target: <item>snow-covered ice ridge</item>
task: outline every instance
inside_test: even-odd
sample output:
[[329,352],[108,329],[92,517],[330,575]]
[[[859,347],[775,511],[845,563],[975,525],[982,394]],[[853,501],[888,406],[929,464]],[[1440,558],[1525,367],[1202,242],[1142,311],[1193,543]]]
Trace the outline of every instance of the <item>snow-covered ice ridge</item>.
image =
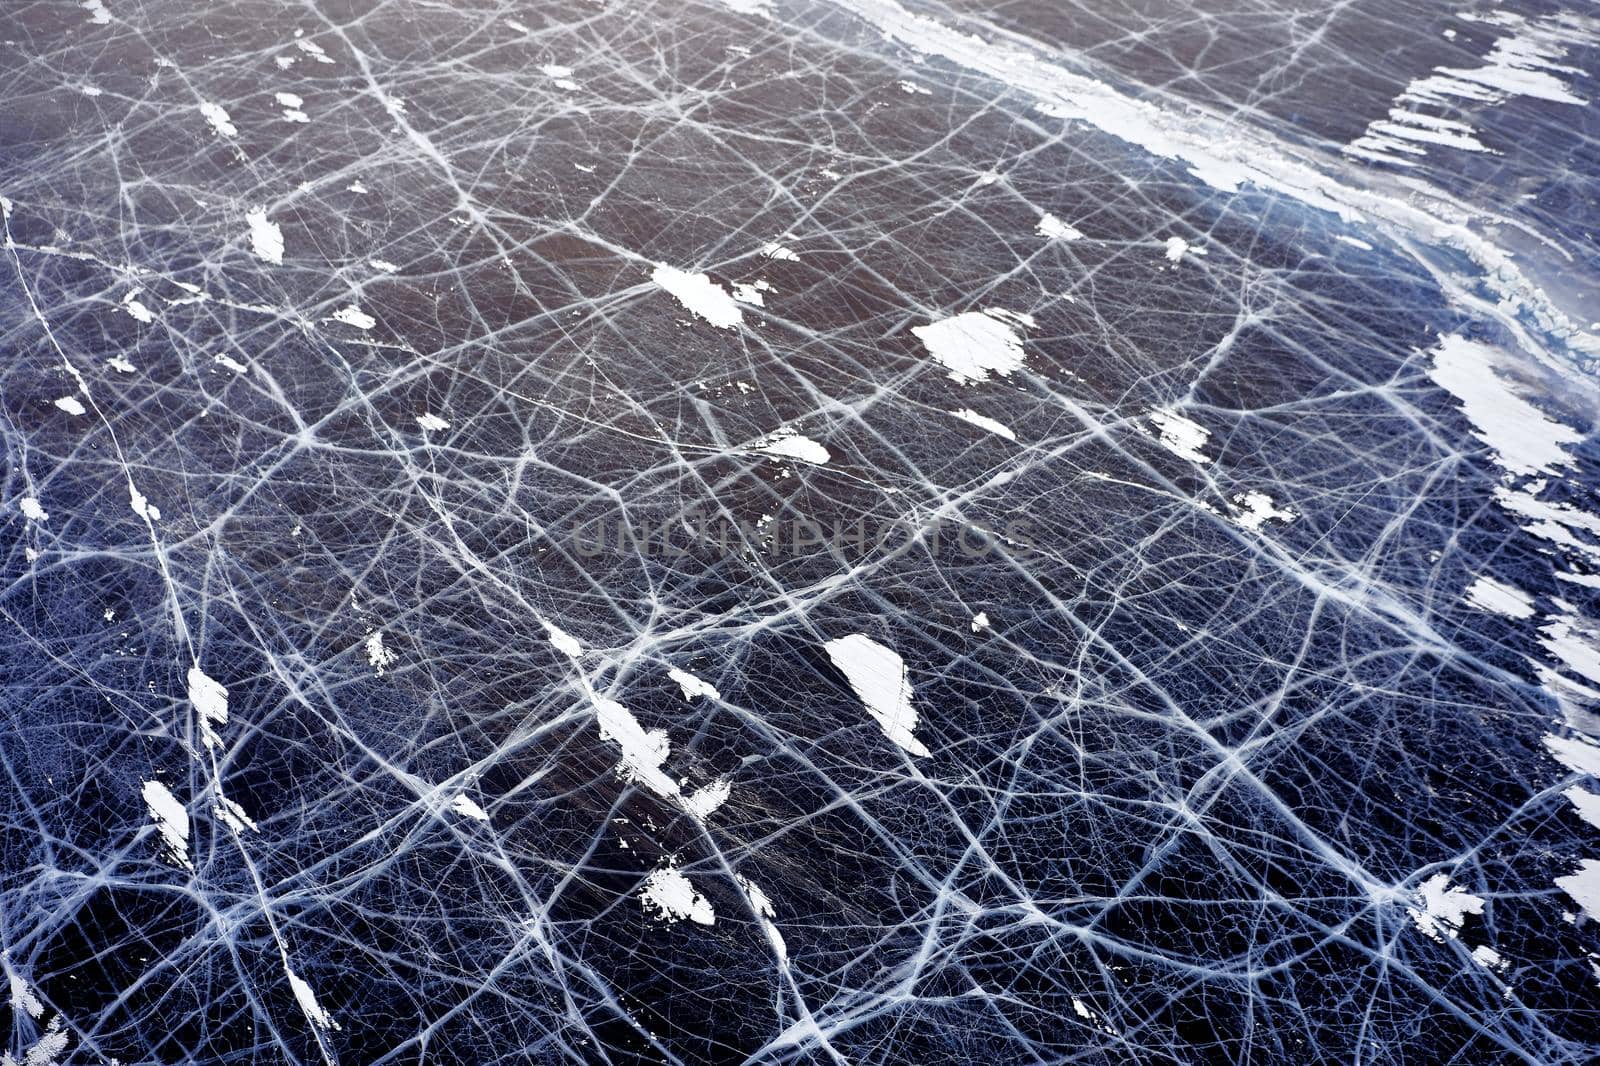
[[1578,2],[1084,5],[915,0],[323,4],[94,0],[8,7],[0,130],[0,433],[5,437],[0,596],[1,966],[13,1018],[0,1063],[489,1063],[1582,1063],[1600,1060],[1600,293],[1592,235],[1600,230],[1600,12]]

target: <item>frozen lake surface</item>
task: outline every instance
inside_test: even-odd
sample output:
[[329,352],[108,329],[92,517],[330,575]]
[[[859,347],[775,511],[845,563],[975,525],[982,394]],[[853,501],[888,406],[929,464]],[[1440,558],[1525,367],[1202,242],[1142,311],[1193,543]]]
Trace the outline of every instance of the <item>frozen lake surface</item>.
[[0,932],[7,1066],[91,1063],[1446,1064],[1588,1064],[1600,1057],[1600,20],[1590,1],[1152,0],[9,0],[0,14],[0,566]]

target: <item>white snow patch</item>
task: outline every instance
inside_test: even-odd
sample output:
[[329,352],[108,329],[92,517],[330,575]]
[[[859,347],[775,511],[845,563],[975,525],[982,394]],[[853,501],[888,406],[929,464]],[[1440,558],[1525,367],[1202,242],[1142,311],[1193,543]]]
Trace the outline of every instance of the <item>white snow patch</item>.
[[1471,957],[1482,966],[1492,970],[1499,970],[1505,967],[1506,963],[1502,956],[1494,949],[1487,945],[1478,945],[1471,951]]
[[1253,490],[1233,497],[1234,502],[1240,506],[1241,512],[1237,518],[1240,525],[1252,530],[1260,530],[1267,521],[1275,519],[1285,523],[1291,523],[1299,517],[1299,513],[1290,509],[1277,507],[1271,497],[1266,493]]
[[335,320],[355,327],[362,330],[371,330],[376,324],[376,319],[362,311],[358,306],[352,304],[335,312],[331,317]]
[[731,784],[726,778],[721,778],[689,795],[683,804],[692,816],[703,821],[721,807],[731,797]]
[[369,663],[380,677],[384,675],[385,669],[395,664],[398,660],[397,654],[385,646],[383,632],[379,630],[370,634],[365,643],[367,658]]
[[452,811],[465,817],[489,823],[490,818],[487,812],[476,802],[470,797],[464,794],[455,796],[450,806]]
[[285,248],[283,235],[280,226],[268,218],[265,208],[254,208],[247,212],[246,217],[253,254],[264,261],[276,264],[282,264]]
[[1054,240],[1075,241],[1083,238],[1084,234],[1073,226],[1064,222],[1052,213],[1045,213],[1040,219],[1036,226],[1036,232],[1041,236]]
[[86,414],[86,407],[74,396],[64,396],[54,401],[54,406],[70,415],[79,416]]
[[42,1017],[44,1009],[42,1004],[26,982],[13,968],[8,953],[1,957],[9,984],[10,1003],[14,1010],[22,1012],[35,1019]]
[[143,783],[142,792],[150,817],[156,824],[162,836],[168,858],[176,864],[188,869],[192,872],[194,868],[187,851],[190,827],[189,815],[184,805],[177,800],[164,783],[157,780],[148,780]]
[[85,0],[79,6],[90,13],[90,23],[96,25],[108,25],[112,21],[111,14],[102,0]]
[[154,314],[147,305],[138,299],[143,289],[133,289],[123,297],[121,305],[124,311],[137,321],[148,324],[154,321]]
[[1587,774],[1600,779],[1600,746],[1580,738],[1567,738],[1548,734],[1543,741],[1553,757],[1574,772]]
[[692,701],[698,697],[704,696],[713,699],[720,699],[720,693],[713,685],[684,670],[675,667],[668,670],[668,677],[679,685],[684,701]]
[[[70,1034],[65,1030],[62,1016],[56,1015],[51,1020],[39,1038],[25,1051],[21,1066],[57,1066],[58,1058],[67,1048],[70,1042]],[[18,1066],[16,1061],[8,1052],[0,1053],[0,1066]]]
[[1418,927],[1428,936],[1439,941],[1457,937],[1466,914],[1482,914],[1485,900],[1459,888],[1452,888],[1449,883],[1450,879],[1448,873],[1438,873],[1422,884],[1414,895],[1412,906],[1408,907],[1408,913]]
[[1191,462],[1199,464],[1212,462],[1210,458],[1202,453],[1201,449],[1205,447],[1210,437],[1210,431],[1192,420],[1169,409],[1154,411],[1148,417],[1159,429],[1159,443],[1174,454]]
[[49,516],[38,499],[31,497],[21,497],[19,501],[19,508],[24,517],[32,521],[44,523],[48,521]]
[[450,423],[435,414],[428,413],[416,417],[417,424],[426,432],[439,432],[450,429]]
[[231,138],[237,136],[238,132],[237,128],[231,121],[228,112],[221,106],[212,102],[202,102],[199,106],[202,115],[218,134]]
[[771,16],[771,0],[720,0],[723,6],[742,14],[765,16]]
[[1591,825],[1600,828],[1600,796],[1578,786],[1572,786],[1562,793],[1575,807],[1579,817]]
[[647,877],[641,891],[641,900],[648,912],[658,920],[673,923],[686,918],[698,924],[710,926],[714,924],[715,916],[709,900],[697,891],[683,874],[674,867],[666,866],[656,870]]
[[238,361],[226,354],[219,353],[214,356],[214,362],[219,365],[235,373],[245,373],[249,369],[247,365]]
[[1190,249],[1190,242],[1179,236],[1171,236],[1166,239],[1165,246],[1165,258],[1174,264],[1179,263]]
[[1555,884],[1568,894],[1590,918],[1600,918],[1600,860],[1584,859],[1577,870],[1570,875],[1555,879]]
[[368,260],[369,265],[378,270],[391,274],[396,273],[401,269],[398,265],[390,261],[378,258],[373,258]]
[[216,730],[229,721],[228,690],[220,683],[206,674],[196,665],[189,669],[187,675],[188,696],[198,715],[203,739],[208,748],[216,748],[220,743],[220,738]]
[[800,258],[796,252],[776,242],[768,242],[761,247],[760,254],[765,257],[776,260],[797,262]]
[[753,446],[757,450],[772,456],[797,459],[821,466],[829,462],[831,455],[824,445],[789,428],[782,428],[757,441]]
[[861,633],[827,641],[824,647],[833,663],[845,676],[857,696],[888,738],[914,756],[927,757],[931,752],[913,735],[918,723],[918,713],[913,705],[913,690],[903,658],[896,652]]
[[718,328],[733,328],[742,322],[742,312],[730,293],[714,282],[705,273],[689,273],[664,264],[658,264],[651,275],[654,283],[675,297],[684,308]]
[[161,520],[161,513],[158,507],[150,502],[136,487],[130,484],[129,488],[130,506],[134,513],[149,522],[153,523]]
[[733,296],[736,301],[753,306],[764,307],[764,293],[772,291],[772,286],[766,280],[758,280],[753,283],[735,283],[733,287]]
[[977,633],[982,632],[990,628],[992,622],[986,612],[981,611],[973,617],[970,623],[970,628],[973,633]]
[[913,328],[911,332],[921,341],[931,356],[948,370],[951,378],[961,384],[969,384],[987,379],[991,373],[1006,377],[1023,366],[1022,338],[1016,333],[1015,324],[1032,325],[1031,317],[997,309],[976,312],[966,312],[922,326]]
[[1474,427],[1474,435],[1495,452],[1496,462],[1515,474],[1552,474],[1552,467],[1570,465],[1572,460],[1565,447],[1583,440],[1581,433],[1548,417],[1536,407],[1516,394],[1493,370],[1500,353],[1490,345],[1454,334],[1443,338],[1434,352],[1434,365],[1429,374],[1433,381],[1459,399],[1464,414]]
[[1487,576],[1480,576],[1466,589],[1466,602],[1477,609],[1516,619],[1531,618],[1535,613],[1532,598],[1520,589],[1507,585]]
[[956,417],[998,436],[1014,442],[1017,440],[1015,432],[1009,427],[999,421],[979,413],[969,408],[950,412]]

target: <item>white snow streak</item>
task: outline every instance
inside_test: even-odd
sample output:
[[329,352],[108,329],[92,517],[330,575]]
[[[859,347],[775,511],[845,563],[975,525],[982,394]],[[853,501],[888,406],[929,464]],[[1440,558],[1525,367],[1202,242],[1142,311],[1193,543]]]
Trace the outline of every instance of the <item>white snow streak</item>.
[[622,756],[617,771],[624,778],[641,783],[657,794],[669,798],[681,797],[680,785],[663,771],[662,766],[669,753],[668,737],[664,731],[657,729],[646,731],[625,706],[608,698],[596,697],[594,701],[601,739],[615,743],[621,750]]
[[1581,433],[1552,419],[1512,391],[1510,386],[1495,373],[1495,363],[1505,357],[1490,345],[1456,335],[1444,337],[1433,352],[1432,380],[1460,400],[1464,414],[1474,427],[1474,435],[1494,451],[1497,462],[1515,474],[1552,473],[1552,467],[1572,464],[1566,446],[1583,440]]
[[339,1030],[340,1026],[326,1010],[320,1005],[314,992],[310,985],[290,968],[286,962],[285,971],[294,995],[303,1012],[313,1023],[325,1030]]
[[773,456],[798,459],[811,464],[822,465],[829,462],[831,455],[824,445],[789,428],[782,428],[757,441],[753,446],[757,450]]
[[206,674],[196,665],[189,669],[187,675],[188,696],[198,715],[204,744],[209,748],[216,748],[220,743],[220,738],[216,730],[228,722],[229,716],[227,688]]
[[376,319],[362,311],[358,306],[352,304],[335,312],[331,317],[335,320],[355,327],[362,330],[371,330],[376,324]]
[[696,698],[702,696],[720,700],[720,693],[713,685],[684,670],[675,667],[668,670],[668,677],[680,686],[684,700],[692,702]]
[[1466,602],[1475,608],[1515,619],[1531,618],[1535,613],[1532,598],[1520,589],[1504,584],[1489,576],[1480,576],[1466,589]]
[[1494,106],[1515,95],[1570,105],[1585,105],[1587,101],[1573,92],[1564,77],[1582,75],[1584,71],[1555,62],[1566,56],[1568,48],[1592,44],[1597,40],[1594,21],[1565,13],[1531,21],[1503,11],[1487,17],[1458,16],[1470,21],[1491,22],[1514,29],[1510,35],[1497,39],[1480,67],[1470,68],[1442,67],[1410,83],[1384,117],[1369,124],[1363,135],[1344,149],[1351,155],[1409,168],[1433,146],[1476,152],[1489,152],[1470,123],[1433,112],[1454,111],[1464,106]]
[[541,620],[546,630],[549,641],[558,651],[572,659],[579,659],[583,654],[583,650],[579,641],[557,625],[547,620]]
[[689,795],[683,804],[692,816],[703,821],[723,806],[731,796],[731,782],[725,779],[719,779]]
[[157,780],[148,780],[143,783],[142,792],[150,816],[157,826],[163,839],[167,856],[175,864],[192,871],[194,867],[188,855],[190,820],[185,806],[176,799],[164,783]]
[[988,432],[1014,442],[1017,438],[1015,432],[1009,427],[997,420],[981,414],[969,408],[951,411],[954,416],[963,420]]
[[733,328],[742,322],[742,311],[730,293],[701,273],[689,273],[664,264],[658,264],[652,274],[654,283],[672,295],[687,310],[718,328]]
[[774,922],[776,911],[772,902],[758,885],[748,878],[738,874],[736,881],[746,896],[776,956],[781,963],[787,963],[788,953],[786,942]]
[[903,659],[898,653],[862,634],[854,634],[826,642],[824,647],[833,663],[845,676],[857,696],[888,738],[914,756],[925,757],[931,753],[914,735],[919,716],[912,702],[914,694]]
[[1570,896],[1590,918],[1600,918],[1600,860],[1592,859],[1584,859],[1577,870],[1570,875],[1555,879],[1555,884]]
[[1159,443],[1174,454],[1191,462],[1199,464],[1209,463],[1212,459],[1201,452],[1210,438],[1210,431],[1197,423],[1168,409],[1153,412],[1148,416],[1159,430]]

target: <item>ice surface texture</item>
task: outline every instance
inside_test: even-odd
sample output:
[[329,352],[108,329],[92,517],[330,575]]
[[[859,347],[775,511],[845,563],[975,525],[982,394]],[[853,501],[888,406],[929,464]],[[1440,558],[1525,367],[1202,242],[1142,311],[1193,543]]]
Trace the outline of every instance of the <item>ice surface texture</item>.
[[1600,1051],[1600,448],[1595,447],[1600,13],[1589,3],[1315,3],[481,0],[13,0],[0,10],[0,424],[5,446],[0,661],[0,935],[7,1063],[639,1063],[1589,1063]]

